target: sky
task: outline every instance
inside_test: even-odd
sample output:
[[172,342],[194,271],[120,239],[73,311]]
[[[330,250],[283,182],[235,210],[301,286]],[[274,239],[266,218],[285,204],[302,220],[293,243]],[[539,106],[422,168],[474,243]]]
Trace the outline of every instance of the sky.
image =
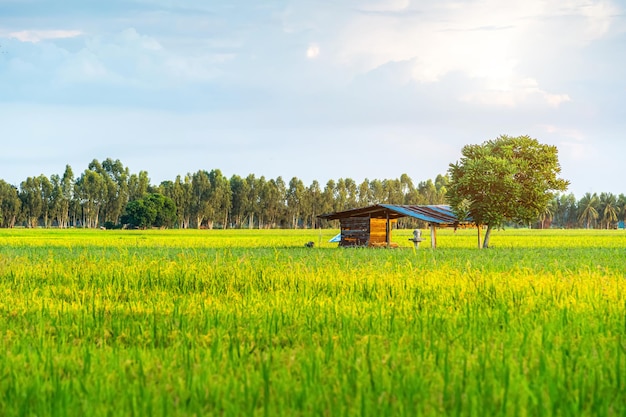
[[449,164],[459,160],[464,144],[478,144],[502,135],[527,135],[558,148],[563,177],[571,182],[569,191],[580,197],[587,192],[625,193],[626,141],[626,0],[228,0],[0,0],[0,179],[16,185],[30,176],[63,174],[66,164],[79,176],[92,160],[118,159],[132,172],[147,171],[153,185],[203,169],[220,169],[224,175],[300,178],[307,186],[315,179],[323,185],[330,179],[391,179],[407,173],[416,183],[447,173]]

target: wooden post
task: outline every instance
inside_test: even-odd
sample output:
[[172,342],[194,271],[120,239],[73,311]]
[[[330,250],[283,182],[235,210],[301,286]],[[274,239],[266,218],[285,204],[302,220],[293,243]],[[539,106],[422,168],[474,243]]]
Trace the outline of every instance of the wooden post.
[[386,210],[386,245],[388,249],[390,246],[390,227],[389,216],[389,212],[390,211]]
[[480,225],[477,225],[478,235],[478,248],[481,249],[481,229]]
[[436,227],[435,225],[431,223],[430,225],[431,239],[431,248],[435,249],[436,247]]

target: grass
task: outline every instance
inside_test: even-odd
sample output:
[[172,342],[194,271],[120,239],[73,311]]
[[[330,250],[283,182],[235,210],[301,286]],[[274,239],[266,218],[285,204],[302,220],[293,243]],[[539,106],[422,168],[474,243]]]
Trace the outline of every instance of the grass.
[[[476,250],[475,230],[440,230],[436,252],[424,245],[415,252],[409,242],[411,231],[393,231],[401,249],[338,249],[328,241],[337,231],[176,231],[0,230],[0,378],[0,414],[5,416],[206,415],[346,415],[508,415],[513,416],[626,415],[626,271],[623,253],[626,243],[624,231],[536,231],[511,229],[494,233],[491,250]],[[304,248],[306,241],[315,241],[316,248]]]

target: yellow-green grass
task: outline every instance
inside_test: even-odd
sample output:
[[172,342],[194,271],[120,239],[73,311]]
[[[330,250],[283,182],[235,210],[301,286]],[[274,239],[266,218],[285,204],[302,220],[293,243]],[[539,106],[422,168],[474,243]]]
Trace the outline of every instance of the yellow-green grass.
[[[0,239],[0,415],[411,415],[624,415],[626,411],[626,233],[622,231],[538,231],[509,229],[493,233],[491,250],[476,249],[476,230],[438,231],[438,250],[430,250],[427,240],[415,251],[408,240],[412,231],[393,231],[400,249],[339,249],[327,240],[338,231],[171,231],[1,230]],[[316,243],[313,249],[303,247],[308,240]]]

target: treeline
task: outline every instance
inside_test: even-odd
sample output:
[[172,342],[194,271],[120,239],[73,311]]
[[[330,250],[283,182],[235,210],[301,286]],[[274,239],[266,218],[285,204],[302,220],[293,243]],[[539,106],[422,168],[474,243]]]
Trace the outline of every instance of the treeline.
[[[218,228],[308,228],[338,226],[316,218],[320,214],[381,203],[396,204],[445,204],[449,178],[443,175],[415,184],[406,173],[397,179],[371,180],[366,179],[359,183],[347,177],[329,181],[322,186],[316,179],[307,185],[295,177],[287,182],[281,178],[269,179],[253,175],[225,177],[219,169],[197,171],[157,185],[151,184],[147,172],[131,173],[120,161],[108,159],[102,162],[95,160],[76,178],[69,164],[62,175],[29,177],[16,187],[0,179],[0,227],[61,227],[111,228],[120,227]],[[595,194],[587,193],[578,201],[573,194],[556,195],[533,228],[616,228],[626,215],[626,196],[607,193]],[[402,218],[398,227],[414,227],[417,222]]]
[[[16,187],[0,179],[0,226],[5,227],[105,227],[110,228],[126,226],[139,227],[211,228],[304,228],[327,227],[331,224],[316,218],[320,214],[379,203],[404,204],[444,204],[448,177],[440,175],[434,180],[423,181],[415,186],[409,175],[403,174],[399,179],[365,180],[359,183],[349,178],[332,179],[323,185],[314,180],[308,186],[295,176],[287,182],[280,177],[273,179],[253,175],[225,177],[219,169],[197,171],[153,186],[145,170],[133,175],[120,161],[108,159],[102,162],[94,159],[77,178],[68,164],[63,175],[29,177]],[[400,225],[409,226],[413,224],[408,218]]]

